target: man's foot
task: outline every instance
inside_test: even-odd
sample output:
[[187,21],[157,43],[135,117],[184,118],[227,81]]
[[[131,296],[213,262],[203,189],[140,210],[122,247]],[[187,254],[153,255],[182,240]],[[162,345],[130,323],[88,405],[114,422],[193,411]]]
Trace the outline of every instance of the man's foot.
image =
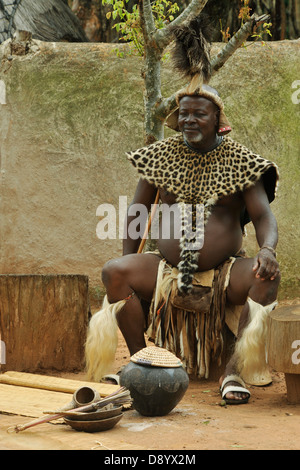
[[250,392],[245,388],[245,384],[243,380],[239,376],[235,375],[227,375],[224,379],[220,379],[222,382],[220,388],[221,395],[223,400],[228,404],[234,405],[248,403],[250,396]]

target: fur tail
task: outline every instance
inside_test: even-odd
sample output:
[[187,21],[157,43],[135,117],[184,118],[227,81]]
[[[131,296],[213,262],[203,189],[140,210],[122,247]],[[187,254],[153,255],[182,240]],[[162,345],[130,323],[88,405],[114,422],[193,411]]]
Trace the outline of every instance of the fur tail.
[[235,353],[237,358],[237,369],[242,376],[252,376],[266,369],[266,348],[267,322],[268,314],[274,309],[277,303],[276,301],[269,305],[263,306],[257,303],[248,297],[249,311],[249,323],[245,328],[240,339],[236,343]]
[[204,83],[208,82],[211,76],[210,52],[212,37],[212,28],[207,15],[202,14],[197,17],[190,20],[187,24],[171,27],[171,29],[175,38],[172,54],[173,64],[176,69],[186,77],[190,79],[195,75],[200,75]]
[[101,310],[93,315],[90,321],[85,348],[85,354],[87,374],[89,380],[100,381],[105,374],[111,372],[110,368],[111,368],[113,364],[118,343],[118,327],[116,315],[124,305],[126,301],[124,300],[111,304],[108,301],[107,296],[105,296]]

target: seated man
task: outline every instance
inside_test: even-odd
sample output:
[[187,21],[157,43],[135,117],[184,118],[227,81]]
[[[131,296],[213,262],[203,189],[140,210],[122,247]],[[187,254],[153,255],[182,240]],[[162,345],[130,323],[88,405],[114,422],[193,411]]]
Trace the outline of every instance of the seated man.
[[[195,207],[200,204],[204,209],[204,234],[203,245],[192,245],[193,238],[182,231],[179,238],[172,229],[168,238],[161,236],[158,240],[158,253],[137,254],[140,240],[128,237],[124,239],[123,257],[107,262],[103,269],[102,276],[107,293],[102,310],[92,317],[86,348],[88,370],[91,377],[98,380],[105,372],[102,366],[111,366],[111,356],[116,346],[112,340],[112,329],[118,325],[124,337],[131,355],[145,347],[145,328],[150,327],[151,333],[158,346],[167,344],[157,341],[167,334],[167,330],[177,318],[162,316],[162,310],[166,311],[167,298],[151,312],[150,318],[143,308],[143,300],[153,304],[154,293],[158,291],[157,279],[159,267],[162,259],[168,268],[177,267],[177,293],[183,304],[193,290],[193,279],[202,273],[213,270],[218,273],[214,277],[212,304],[218,301],[218,291],[230,304],[243,306],[238,325],[236,349],[220,380],[223,398],[229,403],[237,404],[247,402],[250,394],[240,377],[243,367],[253,372],[259,367],[259,361],[264,362],[265,333],[266,315],[275,307],[280,274],[275,252],[278,236],[276,221],[268,204],[274,199],[278,175],[276,165],[253,153],[226,135],[230,130],[221,99],[214,89],[204,84],[192,90],[188,88],[180,91],[177,96],[178,109],[171,117],[172,126],[180,133],[129,154],[128,157],[141,176],[132,203],[145,205],[149,210],[155,199],[158,189],[161,202],[167,205],[178,205],[180,211],[185,204],[191,207],[191,220],[195,222]],[[236,256],[242,245],[243,227],[251,219],[260,249],[254,259]],[[219,302],[214,322],[219,324],[217,331],[211,336],[217,342],[224,323],[224,302]],[[167,347],[179,355],[180,349],[174,347],[179,338],[172,338]],[[200,351],[199,329],[195,340]],[[195,369],[198,376],[207,375],[199,372],[199,367]],[[209,342],[209,348],[216,349],[216,345]],[[176,220],[168,218],[172,224],[176,225]],[[132,217],[128,217],[127,224],[132,223]],[[221,283],[216,276],[223,276]],[[156,333],[159,324],[160,336]]]

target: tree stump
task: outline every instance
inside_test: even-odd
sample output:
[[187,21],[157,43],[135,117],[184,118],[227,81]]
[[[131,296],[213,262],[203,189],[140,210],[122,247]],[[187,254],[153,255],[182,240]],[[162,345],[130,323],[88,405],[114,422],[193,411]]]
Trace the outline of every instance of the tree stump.
[[5,361],[1,369],[30,372],[34,372],[43,370],[70,371],[81,371],[84,364],[84,346],[88,321],[89,306],[88,293],[88,277],[81,275],[0,275],[0,328],[2,352],[5,348]]
[[296,306],[284,307],[273,310],[269,316],[269,334],[267,347],[269,364],[277,371],[284,372],[287,389],[287,398],[290,403],[300,403],[300,305],[294,305]]

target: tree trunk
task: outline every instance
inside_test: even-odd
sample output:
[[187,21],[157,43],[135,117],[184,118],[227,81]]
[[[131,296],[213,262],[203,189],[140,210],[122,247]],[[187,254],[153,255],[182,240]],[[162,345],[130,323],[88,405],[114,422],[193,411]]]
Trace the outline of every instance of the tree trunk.
[[3,370],[10,370],[32,372],[51,369],[61,371],[81,371],[84,364],[84,346],[88,321],[89,304],[88,299],[88,277],[79,275],[0,275],[0,326],[2,353],[2,360],[5,355],[5,361],[1,361]]
[[280,27],[281,31],[280,40],[284,40],[286,37],[286,26],[287,28],[286,19],[286,10],[285,1],[283,0],[281,0],[281,12],[280,16],[281,20]]
[[155,114],[156,105],[162,100],[161,91],[161,64],[160,59],[156,57],[155,49],[148,47],[146,50],[145,60],[144,79],[145,84],[144,97],[145,121],[144,119],[145,137],[145,144],[148,145],[156,141],[164,138],[164,125],[163,120],[156,119]]

